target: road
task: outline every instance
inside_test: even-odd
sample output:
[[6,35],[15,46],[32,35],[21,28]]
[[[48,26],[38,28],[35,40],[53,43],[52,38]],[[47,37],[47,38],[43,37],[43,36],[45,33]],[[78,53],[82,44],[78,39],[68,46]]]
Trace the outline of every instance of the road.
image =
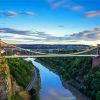
[[34,75],[32,79],[26,88],[26,91],[30,91],[33,87],[36,81],[37,77],[37,74],[35,66],[33,69],[34,73]]

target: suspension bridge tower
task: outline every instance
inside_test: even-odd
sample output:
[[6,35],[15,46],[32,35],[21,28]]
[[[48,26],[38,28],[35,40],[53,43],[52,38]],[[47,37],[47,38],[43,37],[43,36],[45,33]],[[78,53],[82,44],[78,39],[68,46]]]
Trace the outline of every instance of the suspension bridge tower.
[[1,56],[1,37],[0,39],[0,58]]
[[98,44],[97,47],[97,54],[98,56],[97,57],[93,57],[92,62],[92,67],[95,67],[100,64],[100,44]]
[[97,55],[99,55],[100,57],[100,44],[98,44],[97,47]]

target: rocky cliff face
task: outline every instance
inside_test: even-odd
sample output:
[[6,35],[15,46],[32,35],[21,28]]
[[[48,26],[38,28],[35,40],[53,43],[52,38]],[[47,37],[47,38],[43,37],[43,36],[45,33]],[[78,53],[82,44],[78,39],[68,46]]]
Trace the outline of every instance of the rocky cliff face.
[[7,66],[4,58],[0,57],[0,100],[8,100],[6,99],[10,98],[11,94],[11,82],[9,70],[9,67]]
[[7,85],[5,80],[2,78],[4,78],[0,73],[0,99],[2,100],[6,100],[7,98],[7,91],[8,93],[7,89]]
[[5,58],[4,58],[0,56],[0,100],[18,100],[16,99],[20,100],[18,99],[23,100],[30,100],[30,96],[28,92],[23,89],[22,87],[17,84],[15,79],[14,79],[10,73],[10,71],[9,66],[8,66],[6,61]]

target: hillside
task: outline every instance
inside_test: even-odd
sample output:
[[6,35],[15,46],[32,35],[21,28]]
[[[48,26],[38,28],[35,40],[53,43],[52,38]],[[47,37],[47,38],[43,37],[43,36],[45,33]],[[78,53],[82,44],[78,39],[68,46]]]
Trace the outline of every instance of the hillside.
[[45,64],[46,64],[50,67],[48,68],[51,68],[60,75],[65,82],[70,84],[72,85],[83,93],[89,97],[93,100],[100,100],[100,65],[96,66],[98,67],[92,68],[91,61],[92,59],[89,57],[78,57],[80,58],[74,57],[68,57],[66,58],[54,58],[56,59],[50,58],[46,58],[48,59],[42,58],[38,58],[38,60],[39,60]]
[[0,46],[2,47],[13,46],[17,46],[14,44],[9,44],[2,41],[1,40]]

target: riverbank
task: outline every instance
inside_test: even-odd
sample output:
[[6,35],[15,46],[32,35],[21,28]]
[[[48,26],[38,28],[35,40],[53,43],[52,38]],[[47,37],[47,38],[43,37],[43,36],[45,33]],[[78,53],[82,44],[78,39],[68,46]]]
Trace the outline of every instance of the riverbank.
[[73,95],[77,97],[77,100],[92,100],[90,98],[83,94],[78,90],[70,84],[69,83],[65,81],[61,78],[62,83],[65,88],[69,90],[73,93]]
[[29,83],[27,87],[26,88],[27,92],[28,90],[30,95],[31,95],[31,99],[29,100],[33,100],[34,97],[34,100],[40,100],[40,98],[39,93],[41,84],[39,83],[41,82],[40,78],[40,74],[38,69],[34,66],[34,70],[36,71],[36,74],[33,78]]
[[[59,76],[61,80],[62,84],[64,87],[65,88],[71,91],[73,95],[78,99],[76,100],[92,100],[90,98],[83,94],[75,87],[74,88],[75,84],[73,82],[74,86],[72,84],[71,80],[65,81],[62,77],[62,76],[58,74],[58,72],[54,69],[51,68],[51,65],[49,65],[43,61],[37,59],[36,61],[43,64],[45,66],[51,71],[52,71],[58,75],[59,75]],[[69,81],[69,82],[68,83],[68,81]]]

